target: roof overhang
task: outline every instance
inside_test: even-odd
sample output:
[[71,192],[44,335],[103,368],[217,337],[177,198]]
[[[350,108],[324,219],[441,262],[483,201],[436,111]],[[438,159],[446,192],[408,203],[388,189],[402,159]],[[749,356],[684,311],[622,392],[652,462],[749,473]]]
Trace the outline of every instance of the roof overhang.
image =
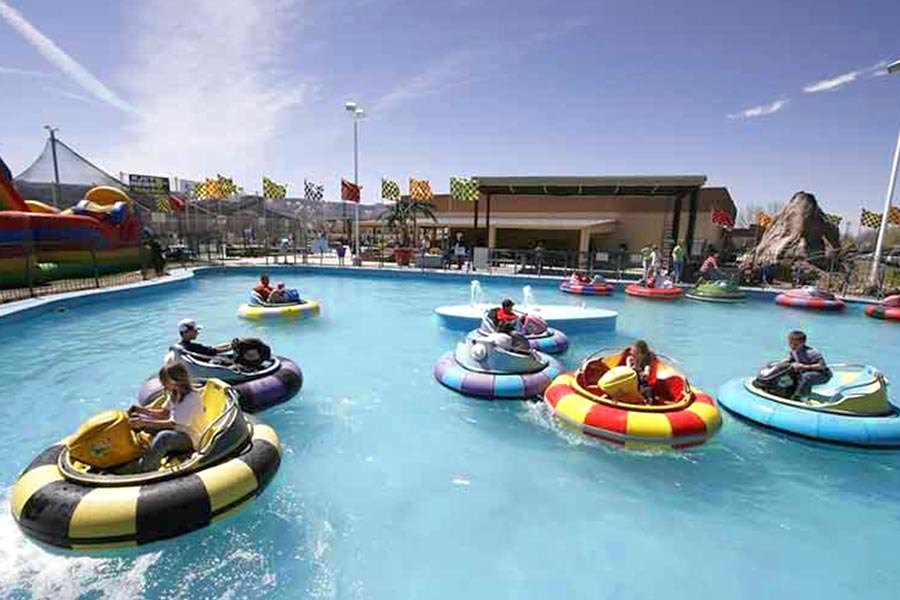
[[707,178],[703,175],[659,176],[536,176],[506,177],[476,176],[480,191],[485,194],[548,195],[620,195],[643,196],[675,196],[691,192],[705,185]]
[[[594,233],[602,233],[614,231],[616,224],[616,219],[608,219],[567,217],[543,217],[537,216],[525,217],[503,216],[492,216],[490,223],[491,227],[502,229],[557,230],[576,230],[587,229]],[[436,213],[438,221],[419,221],[419,227],[451,227],[470,228],[473,224],[473,219],[471,215]],[[383,222],[377,222],[377,226],[384,226]]]

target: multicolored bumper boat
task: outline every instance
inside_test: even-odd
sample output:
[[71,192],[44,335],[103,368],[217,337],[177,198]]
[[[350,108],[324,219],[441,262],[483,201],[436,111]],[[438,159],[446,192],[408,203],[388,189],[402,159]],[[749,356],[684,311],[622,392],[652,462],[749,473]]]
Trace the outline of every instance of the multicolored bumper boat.
[[720,429],[722,422],[720,413],[714,398],[690,386],[686,377],[664,362],[655,361],[649,380],[653,398],[646,397],[639,391],[637,373],[625,364],[628,351],[602,351],[587,359],[578,370],[558,376],[545,392],[544,399],[553,414],[562,421],[589,436],[633,449],[664,448],[686,448],[703,444]]
[[529,348],[526,340],[521,339],[517,342],[505,334],[493,334],[486,337],[472,331],[454,350],[443,355],[435,365],[433,371],[435,379],[445,386],[466,395],[488,399],[525,399],[540,396],[555,377],[564,371],[561,363],[549,356]]
[[846,307],[844,301],[838,298],[830,291],[810,286],[793,289],[778,295],[774,298],[776,303],[783,306],[828,311],[837,311],[842,310]]

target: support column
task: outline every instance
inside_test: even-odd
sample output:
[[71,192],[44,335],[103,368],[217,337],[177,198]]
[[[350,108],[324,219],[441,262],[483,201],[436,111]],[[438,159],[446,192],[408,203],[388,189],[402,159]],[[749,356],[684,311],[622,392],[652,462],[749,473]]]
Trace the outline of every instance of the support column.
[[689,210],[687,230],[685,238],[686,245],[685,250],[689,258],[692,254],[693,243],[696,224],[699,189],[691,190],[689,202]]
[[673,213],[671,231],[671,237],[676,244],[679,240],[682,206],[682,201],[684,194],[679,194],[675,199],[673,209]]
[[490,226],[488,228],[488,248],[493,249],[496,245],[496,227]]
[[587,252],[589,251],[590,239],[590,228],[582,228],[579,232],[579,252],[578,265],[580,269],[586,268],[588,261]]

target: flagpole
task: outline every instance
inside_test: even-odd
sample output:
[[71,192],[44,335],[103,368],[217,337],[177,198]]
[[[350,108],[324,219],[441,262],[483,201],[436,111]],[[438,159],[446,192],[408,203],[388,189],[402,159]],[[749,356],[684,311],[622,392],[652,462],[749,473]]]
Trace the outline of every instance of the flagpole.
[[[881,254],[882,254],[884,236],[886,231],[890,211],[891,203],[895,188],[898,169],[900,165],[900,131],[898,131],[898,136],[893,157],[892,166],[888,189],[885,199],[885,203],[876,244],[874,259],[870,276],[870,284],[877,285]],[[887,73],[900,73],[900,59],[887,66]]]

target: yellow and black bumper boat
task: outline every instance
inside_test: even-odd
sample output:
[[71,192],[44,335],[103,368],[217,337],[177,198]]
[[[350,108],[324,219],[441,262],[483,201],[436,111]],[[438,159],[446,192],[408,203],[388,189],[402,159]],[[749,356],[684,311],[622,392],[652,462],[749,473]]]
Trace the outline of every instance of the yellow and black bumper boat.
[[[140,451],[126,449],[138,445],[140,434],[132,434],[122,411],[108,411],[89,420],[79,431],[102,422],[105,428],[100,435],[93,435],[90,448],[77,447],[71,436],[41,452],[24,471],[13,486],[11,504],[13,517],[26,534],[44,543],[75,550],[96,550],[132,546],[177,536],[198,529],[235,513],[254,499],[272,479],[280,464],[281,447],[275,431],[266,425],[249,421],[241,411],[234,389],[219,380],[210,379],[202,390],[204,420],[199,450],[191,454],[167,457],[159,470],[131,474],[123,459],[139,459]],[[74,455],[83,456],[86,451],[93,459],[91,464],[118,463],[116,467],[98,468],[79,461]],[[152,405],[161,406],[164,397],[161,393]]]

